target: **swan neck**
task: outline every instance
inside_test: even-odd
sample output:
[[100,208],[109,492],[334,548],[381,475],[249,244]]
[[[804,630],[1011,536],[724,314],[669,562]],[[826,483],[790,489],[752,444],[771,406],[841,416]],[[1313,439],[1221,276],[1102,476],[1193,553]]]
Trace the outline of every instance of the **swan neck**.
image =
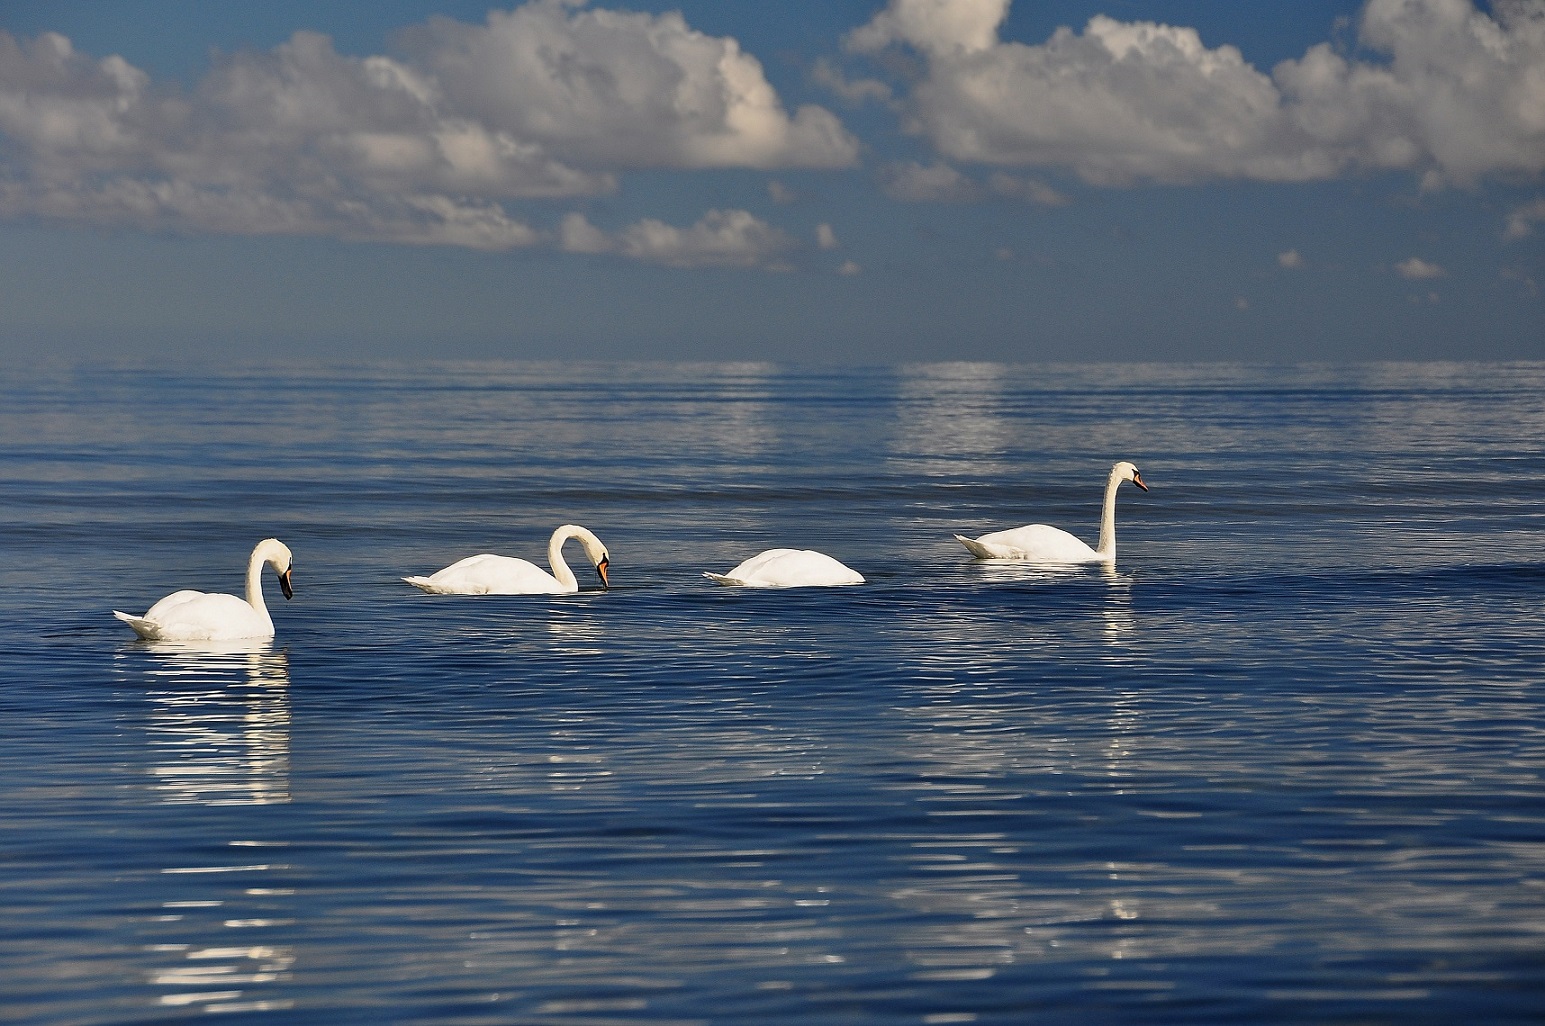
[[572,528],[560,527],[552,535],[549,542],[548,557],[552,574],[562,587],[571,591],[578,589],[577,578],[564,559],[562,552],[563,546],[568,539],[577,536]]
[[1115,534],[1115,501],[1117,492],[1121,483],[1121,479],[1113,468],[1106,485],[1103,502],[1101,524],[1097,554],[1103,559],[1109,561],[1115,558],[1116,539]]
[[262,570],[267,561],[260,546],[252,552],[246,574],[246,600],[265,621],[272,623],[262,592]]

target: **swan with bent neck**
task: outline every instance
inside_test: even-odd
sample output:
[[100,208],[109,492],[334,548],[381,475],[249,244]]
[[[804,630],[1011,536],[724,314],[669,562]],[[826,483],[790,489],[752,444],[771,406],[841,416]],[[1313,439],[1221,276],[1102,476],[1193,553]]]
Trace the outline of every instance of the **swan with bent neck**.
[[578,539],[588,558],[601,578],[603,588],[609,588],[608,574],[609,556],[607,549],[597,536],[585,528],[577,525],[563,525],[554,531],[549,541],[548,556],[551,574],[525,559],[484,553],[464,558],[429,576],[409,576],[402,579],[427,593],[464,595],[565,594],[579,592],[578,580],[563,558],[562,548],[569,539]]
[[957,534],[956,538],[978,559],[1008,559],[1042,563],[1063,563],[1114,562],[1116,553],[1115,518],[1115,499],[1121,482],[1130,481],[1143,491],[1147,491],[1136,466],[1122,460],[1112,467],[1105,489],[1098,548],[1092,548],[1070,533],[1043,523],[987,534],[973,540]]
[[863,576],[830,556],[817,551],[777,548],[764,551],[744,561],[726,574],[704,572],[704,576],[722,585],[757,588],[823,587],[852,585],[866,583]]
[[113,610],[113,615],[129,625],[141,638],[159,641],[219,641],[272,638],[276,632],[262,594],[261,575],[263,564],[271,565],[276,572],[284,598],[290,599],[293,593],[291,580],[292,554],[282,542],[270,537],[257,544],[250,556],[246,574],[246,599],[228,594],[181,590],[167,596],[156,603],[141,617]]

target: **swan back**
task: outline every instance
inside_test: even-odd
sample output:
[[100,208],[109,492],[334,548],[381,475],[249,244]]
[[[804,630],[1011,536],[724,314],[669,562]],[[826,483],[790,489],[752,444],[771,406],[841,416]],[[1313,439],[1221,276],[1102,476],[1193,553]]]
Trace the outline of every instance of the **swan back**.
[[841,586],[865,583],[863,576],[830,556],[816,551],[781,548],[766,550],[740,564],[724,575],[705,573],[708,578],[724,585],[763,588]]

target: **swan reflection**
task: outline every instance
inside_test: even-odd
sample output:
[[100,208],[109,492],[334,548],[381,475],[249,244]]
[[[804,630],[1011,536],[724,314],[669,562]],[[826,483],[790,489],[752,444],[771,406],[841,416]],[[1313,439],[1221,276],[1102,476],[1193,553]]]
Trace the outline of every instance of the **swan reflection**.
[[552,641],[554,654],[565,656],[602,656],[606,654],[606,632],[604,624],[593,619],[570,615],[569,610],[554,610],[552,616],[545,622],[546,630]]
[[1106,584],[1104,603],[1101,609],[1104,640],[1114,649],[1128,649],[1136,644],[1135,632],[1136,622],[1132,607],[1132,592],[1134,580],[1131,575],[1119,573],[1112,562],[1100,565],[1100,573]]
[[[256,812],[215,814],[192,807],[262,806],[290,802],[290,678],[287,652],[273,650],[269,640],[184,643],[136,643],[122,664],[141,673],[149,709],[145,730],[151,793],[160,804],[187,808],[166,822],[195,830],[198,840],[158,873],[159,913],[145,924],[151,965],[147,979],[164,1014],[273,1011],[294,1007],[294,1000],[285,996],[297,957],[295,946],[281,941],[293,925],[293,888],[286,884],[288,841],[252,838]],[[240,833],[222,840],[206,831],[239,823]]]
[[154,786],[163,802],[213,805],[269,804],[289,801],[290,739],[289,675],[286,651],[272,651],[269,642],[250,640],[200,644],[154,643],[146,646],[153,659],[147,670],[147,698],[151,706],[148,728]]

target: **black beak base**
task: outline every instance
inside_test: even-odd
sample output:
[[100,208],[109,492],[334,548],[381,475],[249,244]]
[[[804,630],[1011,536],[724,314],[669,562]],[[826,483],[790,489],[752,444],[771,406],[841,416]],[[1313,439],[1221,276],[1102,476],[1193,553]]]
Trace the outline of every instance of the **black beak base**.
[[291,572],[287,570],[277,575],[282,592],[287,601],[293,597],[293,592],[291,580]]

